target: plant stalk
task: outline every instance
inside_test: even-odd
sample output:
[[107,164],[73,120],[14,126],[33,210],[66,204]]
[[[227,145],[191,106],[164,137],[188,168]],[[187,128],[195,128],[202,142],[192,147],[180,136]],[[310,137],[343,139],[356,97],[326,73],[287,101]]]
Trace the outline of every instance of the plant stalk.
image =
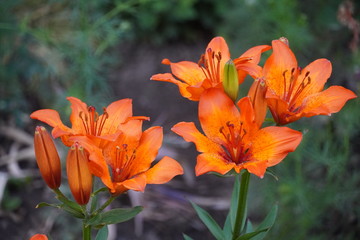
[[84,221],[83,226],[83,240],[91,240],[91,225],[86,225]]
[[246,211],[246,206],[248,190],[250,178],[250,174],[246,169],[245,171],[242,175],[241,180],[240,190],[238,199],[238,203],[236,217],[233,234],[233,240],[237,239],[240,235],[244,224]]

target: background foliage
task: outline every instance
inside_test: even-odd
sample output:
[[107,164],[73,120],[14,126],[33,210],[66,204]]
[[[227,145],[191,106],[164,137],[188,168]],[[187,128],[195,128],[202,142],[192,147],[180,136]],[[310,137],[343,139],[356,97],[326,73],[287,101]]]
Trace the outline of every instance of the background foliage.
[[[258,44],[270,44],[271,40],[286,36],[302,67],[314,60],[322,57],[330,59],[333,65],[333,73],[329,83],[333,85],[342,85],[358,93],[360,76],[359,36],[360,28],[360,5],[357,1],[321,0],[230,0],[226,1],[206,0],[107,0],[73,1],[17,0],[2,2],[0,8],[0,125],[2,130],[13,128],[24,134],[33,132],[34,123],[27,118],[31,112],[40,108],[56,108],[69,115],[66,96],[76,96],[91,104],[101,107],[116,99],[128,97],[133,97],[140,115],[152,114],[157,124],[163,124],[167,136],[165,144],[167,151],[182,157],[181,161],[191,170],[195,158],[194,149],[174,138],[168,129],[177,122],[193,120],[196,116],[196,108],[181,98],[173,86],[150,82],[148,78],[155,73],[169,70],[160,66],[161,58],[170,57],[174,60],[197,60],[209,40],[216,35],[224,35],[235,58],[248,48]],[[353,239],[360,234],[360,181],[359,100],[352,100],[341,112],[331,117],[318,117],[302,120],[291,127],[306,131],[301,147],[281,164],[271,169],[278,180],[268,175],[263,180],[252,178],[250,216],[254,223],[264,215],[274,202],[279,202],[279,215],[269,239]],[[39,176],[31,154],[16,159],[22,174],[16,174],[10,164],[12,149],[18,152],[31,147],[31,141],[20,140],[6,131],[1,131],[0,171],[4,178],[0,216],[2,236],[12,239],[26,238],[36,228],[41,229],[43,219],[42,210],[33,210],[34,203],[53,197],[41,189],[42,198],[30,201],[32,194],[39,191]],[[219,205],[219,198],[226,202],[229,195],[223,195],[222,189],[231,191],[231,182],[211,176],[195,178],[189,173],[175,183],[175,190],[149,189],[148,204],[164,193],[170,207],[179,199],[189,195],[201,200],[198,204],[205,204],[206,200],[216,199],[215,203],[204,206],[216,212],[219,220],[223,218],[224,205]],[[174,223],[168,231],[167,219],[152,213],[144,217],[145,226],[156,227],[155,233],[165,239],[168,234],[177,234],[177,239],[181,239],[181,231],[195,236],[205,230],[196,222],[190,204],[183,211],[183,217],[173,216]],[[75,232],[72,223],[59,216],[54,229],[65,228]],[[30,211],[39,223],[35,226],[25,220]],[[7,227],[15,222],[18,228]],[[55,232],[61,236],[68,233]],[[125,197],[123,204],[129,204]],[[20,225],[24,232],[19,233]]]

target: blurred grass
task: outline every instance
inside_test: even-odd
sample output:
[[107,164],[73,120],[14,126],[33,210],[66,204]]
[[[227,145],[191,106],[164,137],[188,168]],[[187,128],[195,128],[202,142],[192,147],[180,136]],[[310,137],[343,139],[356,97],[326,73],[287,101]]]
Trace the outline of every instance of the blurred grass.
[[[55,108],[67,116],[70,110],[64,97],[72,95],[97,106],[106,106],[116,96],[116,87],[108,84],[109,75],[121,66],[126,66],[128,56],[120,56],[121,49],[138,44],[148,44],[150,52],[179,41],[192,45],[199,41],[207,41],[217,34],[225,36],[235,58],[248,48],[258,44],[270,44],[271,40],[284,36],[288,38],[301,66],[304,67],[313,60],[324,57],[333,62],[333,74],[329,81],[330,85],[339,84],[358,92],[360,77],[360,50],[348,47],[356,32],[339,22],[338,13],[340,4],[346,1],[331,0],[327,1],[265,0],[231,0],[227,1],[205,0],[171,0],[167,1],[153,0],[106,0],[74,1],[16,0],[2,2],[0,8],[0,124],[15,126],[28,130],[30,126],[28,117],[29,113],[40,108]],[[260,218],[275,201],[280,204],[278,219],[269,239],[353,239],[360,234],[360,194],[358,188],[360,184],[360,155],[359,100],[351,100],[341,112],[330,117],[313,117],[292,125],[296,129],[307,130],[300,148],[272,170],[279,177],[278,182],[268,176],[261,180],[255,180],[251,196],[258,206],[250,211],[250,217]],[[353,1],[353,18],[360,21],[360,2]],[[141,96],[142,100],[153,98],[149,96]]]

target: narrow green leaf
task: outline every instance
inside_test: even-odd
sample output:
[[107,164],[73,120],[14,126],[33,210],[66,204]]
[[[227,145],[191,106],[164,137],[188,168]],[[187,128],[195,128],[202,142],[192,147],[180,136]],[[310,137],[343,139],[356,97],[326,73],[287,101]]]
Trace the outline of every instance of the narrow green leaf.
[[107,240],[108,236],[108,228],[106,224],[105,226],[100,229],[97,234],[95,240]]
[[69,205],[63,204],[59,207],[74,217],[82,219],[86,218],[85,217],[82,211],[80,209],[80,211],[71,207],[67,206]]
[[253,226],[250,220],[248,218],[246,225],[245,233],[249,233],[254,232]]
[[98,205],[98,195],[94,195],[91,199],[90,211],[91,213],[95,211]]
[[261,230],[249,233],[243,235],[238,237],[238,238],[235,239],[237,240],[247,240],[254,239],[253,237],[257,236],[258,235],[263,232],[267,231],[269,229],[267,228],[265,229],[261,229]]
[[187,235],[183,233],[184,240],[193,240],[193,238],[192,238]]
[[62,206],[59,204],[52,204],[44,202],[40,202],[42,203],[37,204],[35,208],[48,207],[52,207],[59,208]]
[[223,231],[213,218],[210,215],[210,214],[200,207],[195,204],[196,203],[190,202],[197,213],[199,217],[209,230],[216,239],[220,240],[224,239]]
[[263,222],[259,224],[256,231],[260,231],[264,229],[266,229],[267,230],[263,231],[252,239],[253,240],[262,240],[266,235],[268,231],[273,225],[277,216],[278,206],[275,204],[270,211],[263,221]]
[[[106,225],[119,223],[124,222],[133,218],[144,209],[143,208],[142,206],[137,206],[133,208],[119,208],[113,209],[107,212],[101,213],[99,218],[94,217],[96,218],[91,222],[91,225]],[[89,224],[89,223],[90,222],[86,223]]]
[[224,238],[227,240],[227,239],[231,239],[232,237],[232,229],[230,215],[231,215],[230,210],[226,218],[223,229]]

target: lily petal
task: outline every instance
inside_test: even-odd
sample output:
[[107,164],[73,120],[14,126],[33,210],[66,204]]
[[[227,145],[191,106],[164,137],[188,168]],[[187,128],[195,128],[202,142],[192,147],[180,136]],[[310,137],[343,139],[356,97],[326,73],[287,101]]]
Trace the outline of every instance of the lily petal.
[[236,165],[232,162],[229,162],[222,158],[220,155],[212,153],[203,153],[197,156],[197,163],[195,167],[195,172],[197,177],[198,176],[212,171],[223,175],[230,171]]
[[189,142],[193,142],[196,146],[197,150],[200,152],[205,152],[210,153],[221,152],[223,151],[220,145],[211,141],[211,140],[199,132],[194,123],[192,122],[181,122],[173,126],[171,130],[179,135],[184,138],[185,141]]
[[140,174],[130,179],[128,179],[121,183],[124,187],[130,190],[139,191],[144,192],[146,185],[146,175],[144,174]]
[[41,109],[43,110],[38,110],[32,113],[30,116],[32,119],[36,119],[45,123],[49,125],[54,128],[52,132],[53,137],[56,138],[61,136],[72,132],[72,130],[68,127],[63,124],[57,111],[50,109]]
[[108,119],[107,119],[103,128],[103,134],[107,135],[108,134],[112,134],[116,132],[117,131],[120,124],[125,122],[128,118],[132,116],[132,100],[130,99],[121,99],[110,104],[106,109],[106,110],[108,114]]
[[161,184],[169,182],[171,179],[177,175],[179,175],[183,174],[183,169],[179,163],[173,159],[169,157],[166,156],[163,158],[156,164],[145,173],[146,175],[146,180],[147,184]]
[[255,161],[267,161],[267,167],[273,166],[277,164],[283,160],[289,152],[293,152],[297,147],[300,143],[302,138],[302,133],[291,129],[286,127],[272,127],[267,127],[262,129],[258,131],[252,143],[250,150]]
[[332,86],[327,89],[317,94],[311,95],[305,100],[305,106],[302,110],[304,114],[304,116],[309,117],[316,115],[329,115],[337,112],[341,110],[341,109],[349,99],[352,99],[357,97],[352,91],[345,88],[341,86]]
[[[325,84],[329,78],[331,74],[332,70],[332,66],[330,61],[326,59],[319,59],[314,61],[302,70],[300,75],[298,76],[297,83],[294,88],[295,90],[299,88],[303,81],[306,85],[308,80],[309,83],[301,92],[296,99],[296,106],[300,106],[306,97],[319,92],[323,90]],[[308,77],[304,76],[308,73]]]
[[133,168],[129,171],[133,174],[135,174],[143,172],[149,169],[151,165],[151,164],[157,155],[158,151],[161,146],[163,138],[163,131],[161,127],[152,127],[143,132],[143,133],[140,140],[139,145],[136,151],[136,157],[134,161]]
[[81,117],[80,118],[81,114],[85,114],[88,112],[88,108],[86,103],[82,102],[80,99],[73,97],[69,97],[65,98],[71,103],[71,106],[72,112],[70,116],[70,121],[72,125],[72,129],[74,134],[85,132],[83,121]]
[[[297,66],[297,61],[295,56],[291,50],[286,44],[279,40],[272,41],[273,52],[271,56],[266,60],[263,70],[264,76],[266,80],[266,83],[269,89],[279,96],[284,93],[285,84],[279,84],[279,82],[284,80],[283,75],[286,71],[289,75],[293,69],[297,70],[298,64]],[[289,86],[290,82],[290,78],[286,78],[286,86]]]
[[180,93],[183,97],[188,98],[190,98],[192,94],[188,92],[187,87],[189,86],[188,84],[175,79],[172,74],[168,73],[163,73],[165,74],[157,74],[152,76],[151,79],[151,80],[160,81],[170,82],[176,84],[179,88]]
[[222,127],[226,125],[228,121],[235,125],[235,128],[238,128],[239,123],[238,119],[240,116],[239,112],[232,100],[222,91],[219,89],[212,88],[204,92],[201,97],[199,103],[199,119],[203,130],[206,136],[211,140],[215,142],[220,144],[225,142],[225,137],[218,133]]
[[[224,38],[222,37],[214,37],[209,43],[206,49],[210,49],[216,53],[221,52],[221,60],[224,64],[225,63],[230,59],[230,52],[227,44]],[[206,57],[206,54],[205,55]]]
[[251,161],[253,162],[248,162],[243,165],[243,167],[247,169],[250,173],[254,174],[261,178],[263,178],[267,168],[267,161]]

